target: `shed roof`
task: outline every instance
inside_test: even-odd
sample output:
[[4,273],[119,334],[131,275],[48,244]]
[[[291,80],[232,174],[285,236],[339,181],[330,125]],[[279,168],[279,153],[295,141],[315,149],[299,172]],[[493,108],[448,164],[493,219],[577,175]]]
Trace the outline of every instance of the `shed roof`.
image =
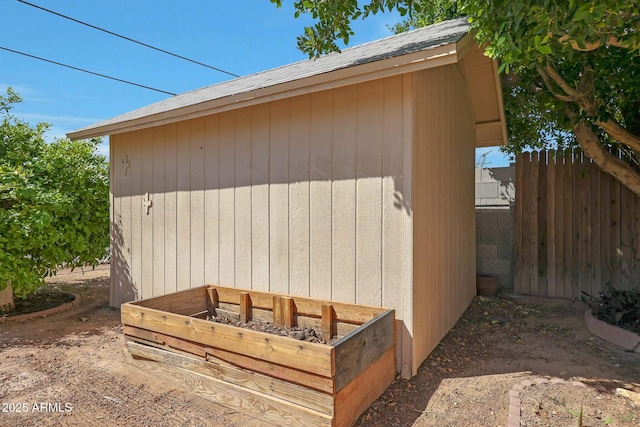
[[183,120],[241,107],[358,82],[445,64],[458,62],[472,43],[469,34],[469,25],[464,17],[395,35],[346,49],[339,53],[331,53],[316,59],[309,59],[183,93],[178,95],[69,133],[71,139],[87,138],[120,133]]

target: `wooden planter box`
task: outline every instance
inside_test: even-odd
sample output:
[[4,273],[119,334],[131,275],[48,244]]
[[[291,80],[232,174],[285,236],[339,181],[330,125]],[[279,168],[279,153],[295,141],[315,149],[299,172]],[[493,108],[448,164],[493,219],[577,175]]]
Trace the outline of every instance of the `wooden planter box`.
[[[394,310],[333,302],[209,285],[121,305],[121,312],[128,348],[135,359],[147,359],[136,363],[208,399],[279,425],[350,426],[395,378],[395,351]],[[309,326],[322,331],[323,338],[332,337],[329,344],[312,343],[206,320],[208,313],[239,319],[244,322],[253,319],[268,321],[281,326]]]

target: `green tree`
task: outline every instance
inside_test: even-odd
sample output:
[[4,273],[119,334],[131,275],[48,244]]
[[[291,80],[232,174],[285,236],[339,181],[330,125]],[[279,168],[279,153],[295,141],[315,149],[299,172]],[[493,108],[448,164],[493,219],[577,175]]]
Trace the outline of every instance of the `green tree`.
[[[360,5],[357,0],[301,0],[294,2],[296,16],[309,13],[315,20],[315,24],[304,29],[304,33],[298,37],[298,47],[312,57],[338,49],[337,40],[347,43],[353,34],[351,23],[355,20],[386,11],[396,10],[410,19],[394,28],[401,30],[463,15],[467,16],[480,45],[485,46],[485,54],[500,61],[500,72],[504,73],[503,80],[509,137],[508,152],[517,152],[527,147],[540,148],[553,143],[562,147],[577,144],[601,169],[617,178],[635,193],[640,195],[640,174],[637,169],[640,150],[640,17],[639,3],[620,0],[371,0]],[[621,158],[611,151],[625,153]],[[282,0],[270,0],[279,6]]]
[[9,88],[5,96],[0,95],[0,290],[10,283],[17,297],[36,291],[44,282],[44,278],[54,274],[59,266],[64,263],[72,267],[94,265],[105,256],[109,241],[109,170],[106,158],[95,151],[100,140],[84,141],[71,141],[63,137],[47,144],[43,136],[49,125],[40,122],[34,127],[10,114],[13,104],[21,102],[20,97]]

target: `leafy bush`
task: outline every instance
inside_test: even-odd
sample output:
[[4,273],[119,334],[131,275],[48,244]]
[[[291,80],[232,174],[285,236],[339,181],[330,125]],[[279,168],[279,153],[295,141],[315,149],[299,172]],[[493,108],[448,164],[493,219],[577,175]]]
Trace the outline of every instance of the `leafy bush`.
[[16,296],[20,297],[34,292],[44,284],[44,277],[53,275],[62,263],[70,267],[94,265],[107,254],[105,248],[109,245],[109,166],[105,157],[96,152],[100,140],[84,141],[72,141],[61,137],[48,144],[43,137],[48,125],[42,122],[34,126],[9,114],[13,105],[21,101],[19,96],[9,88],[6,96],[0,95],[0,291],[10,282]]
[[609,292],[607,293],[600,291],[597,299],[588,293],[583,291],[582,300],[589,305],[595,317],[608,323],[640,334],[640,292],[637,290],[627,290],[619,291],[609,284]]

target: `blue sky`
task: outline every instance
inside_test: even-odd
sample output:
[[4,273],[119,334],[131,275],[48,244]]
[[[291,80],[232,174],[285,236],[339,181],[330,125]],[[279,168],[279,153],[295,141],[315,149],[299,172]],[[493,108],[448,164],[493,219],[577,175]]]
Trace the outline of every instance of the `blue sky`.
[[[180,2],[175,0],[112,0],[103,2],[82,0],[27,0],[34,4],[111,31],[239,75],[247,75],[307,58],[296,48],[296,37],[311,20],[305,17],[295,19],[291,1],[284,0],[282,8],[278,9],[268,0],[248,0],[232,2],[211,0],[196,0]],[[81,25],[13,0],[0,0],[0,13],[3,23],[0,46],[175,93],[179,93],[233,78],[228,75],[166,55]],[[33,124],[43,121],[52,124],[48,139],[62,136],[68,132],[166,98],[168,95],[97,77],[0,50],[0,93],[11,85],[25,100],[12,111],[16,116]],[[356,23],[350,45],[355,45],[390,35],[387,26],[400,20],[399,15],[386,13]],[[486,156],[489,166],[507,165],[496,147]],[[106,142],[101,150],[107,151]]]

